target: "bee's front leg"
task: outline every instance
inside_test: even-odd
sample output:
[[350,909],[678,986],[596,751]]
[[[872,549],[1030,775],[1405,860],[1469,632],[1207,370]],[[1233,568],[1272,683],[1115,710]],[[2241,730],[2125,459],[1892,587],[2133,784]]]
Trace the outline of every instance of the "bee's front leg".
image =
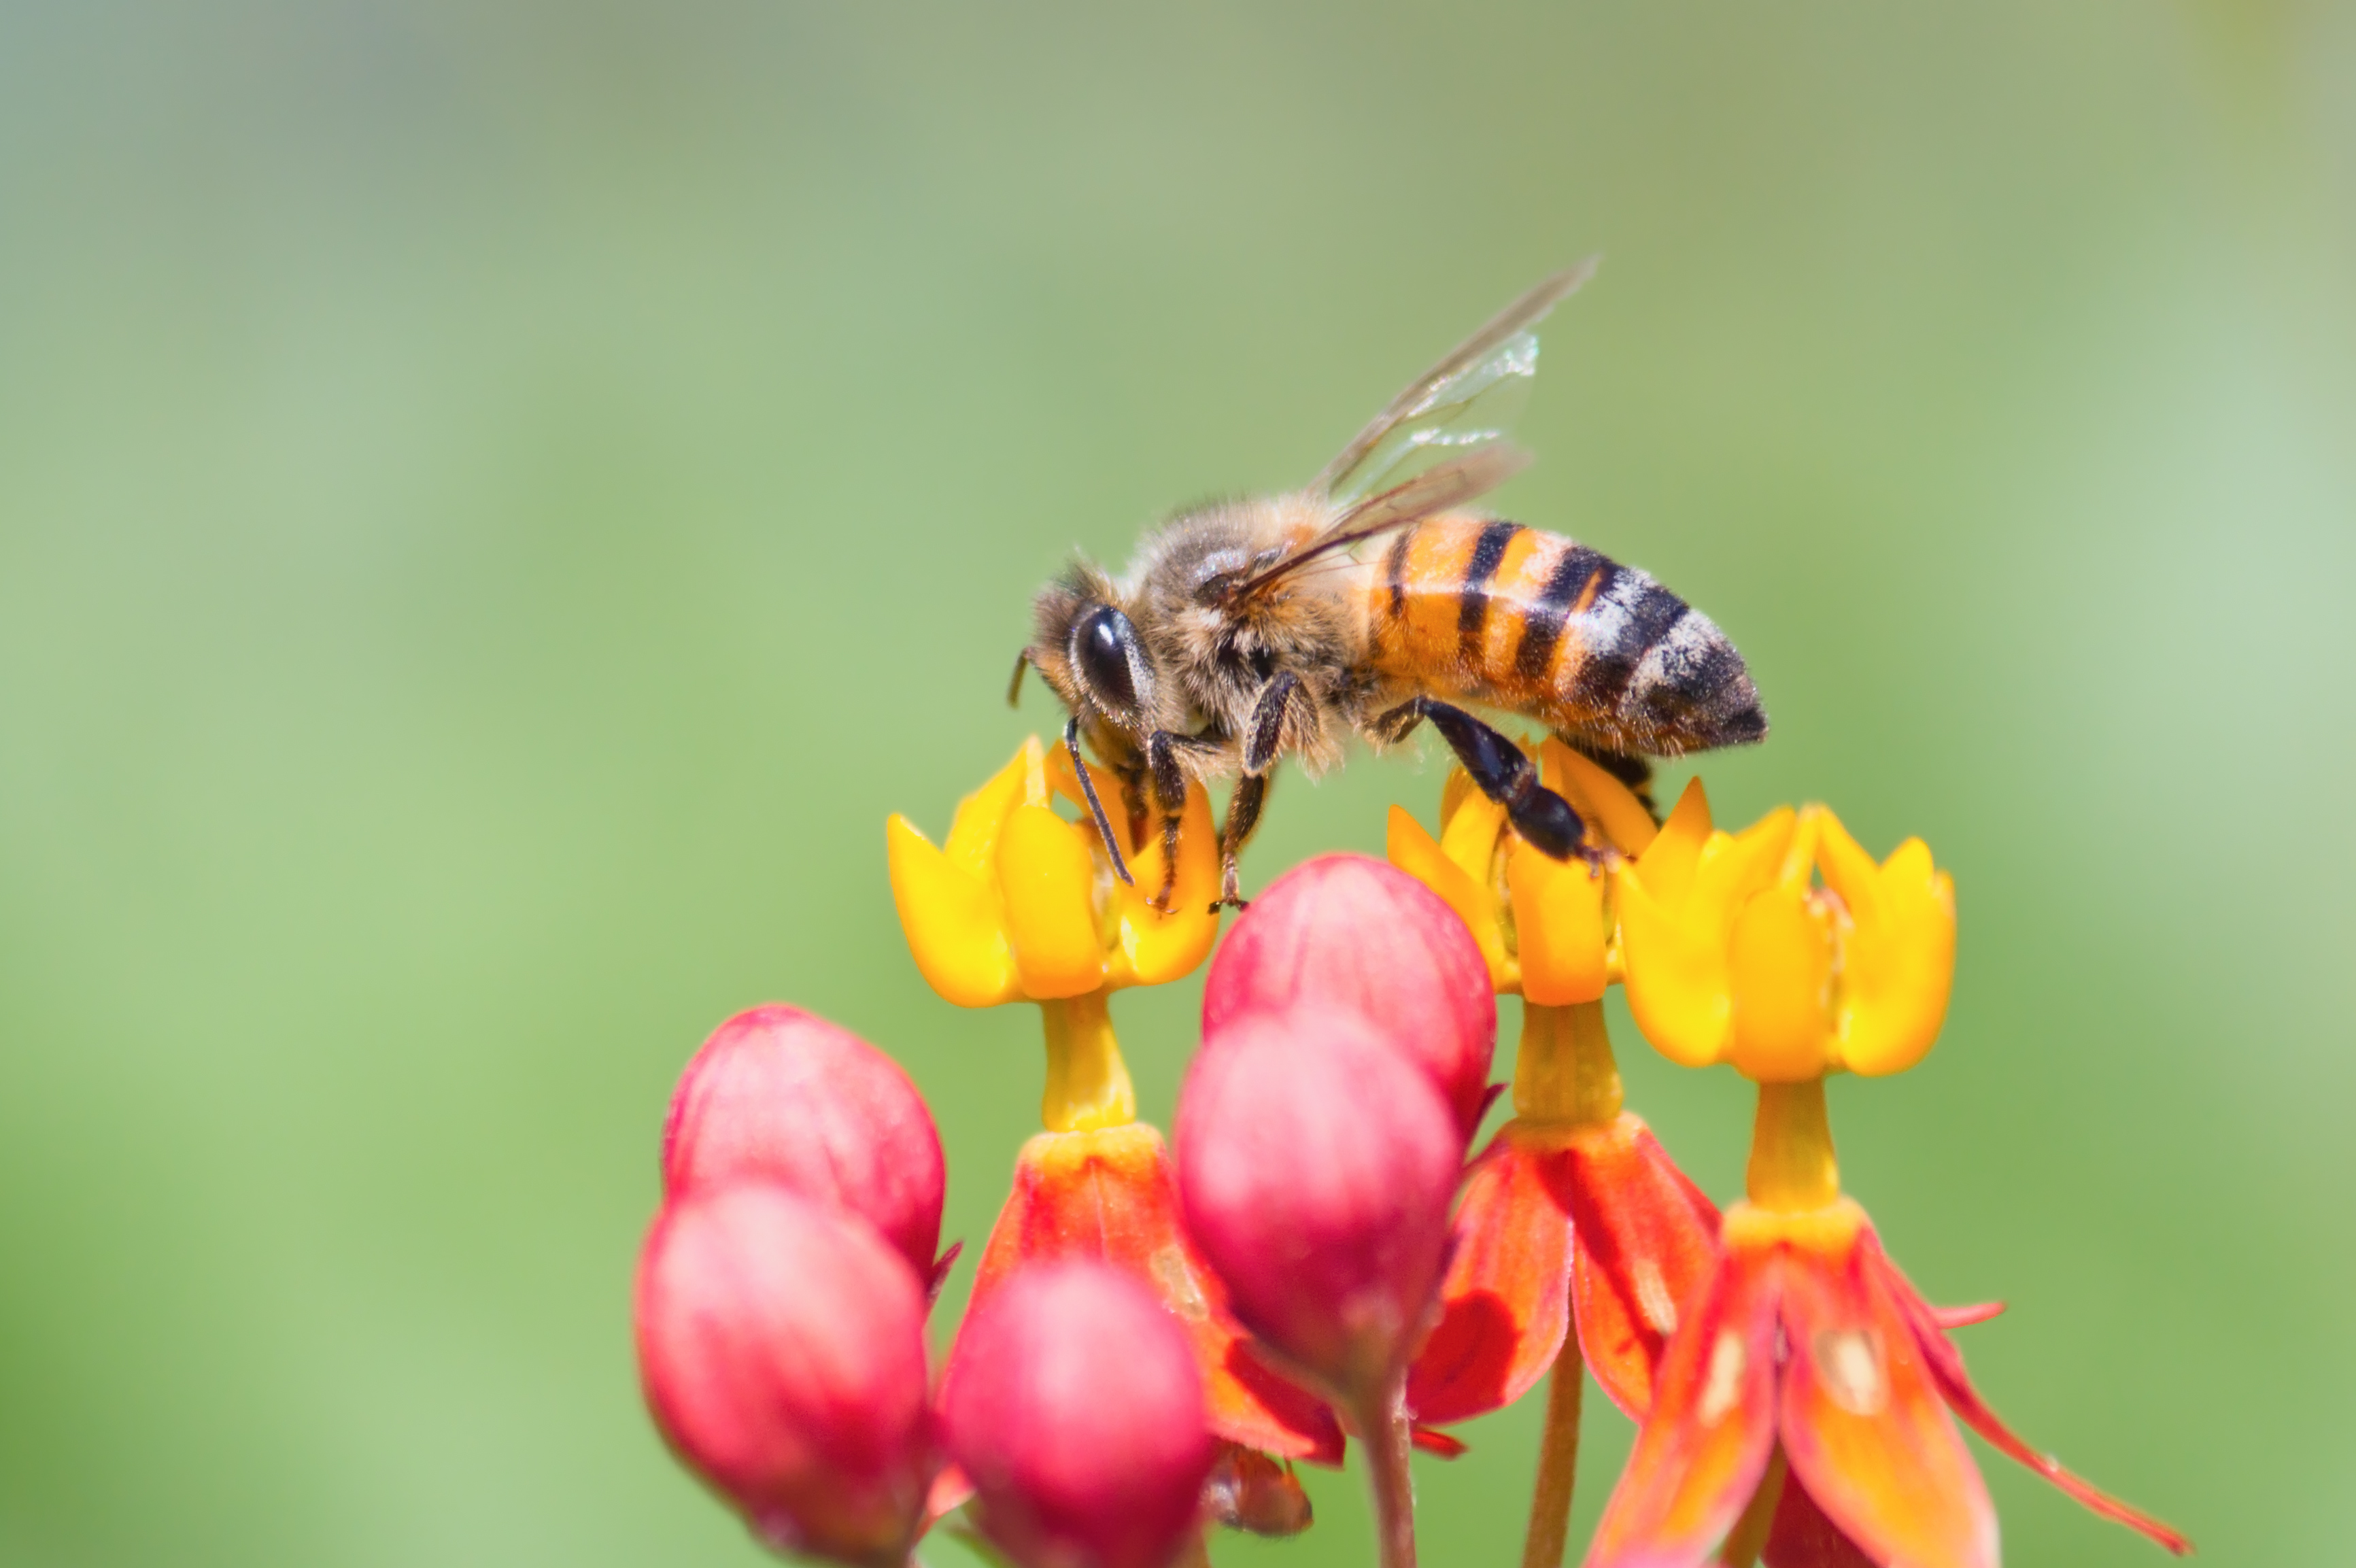
[[1245,908],[1247,901],[1240,897],[1238,858],[1242,848],[1254,831],[1264,805],[1275,764],[1281,755],[1290,724],[1315,701],[1294,673],[1288,671],[1276,675],[1263,690],[1254,706],[1246,740],[1241,777],[1231,800],[1222,836],[1222,886],[1220,898],[1213,908]]

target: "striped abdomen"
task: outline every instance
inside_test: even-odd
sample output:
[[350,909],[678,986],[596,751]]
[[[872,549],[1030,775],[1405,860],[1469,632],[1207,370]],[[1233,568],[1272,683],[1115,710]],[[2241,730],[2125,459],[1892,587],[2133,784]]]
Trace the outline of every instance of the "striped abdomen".
[[1624,752],[1665,755],[1758,740],[1767,728],[1757,693],[1740,655],[1712,622],[1643,573],[1558,535],[1507,522],[1443,515],[1404,528],[1374,562],[1365,604],[1372,662],[1377,673],[1420,692],[1505,707]]

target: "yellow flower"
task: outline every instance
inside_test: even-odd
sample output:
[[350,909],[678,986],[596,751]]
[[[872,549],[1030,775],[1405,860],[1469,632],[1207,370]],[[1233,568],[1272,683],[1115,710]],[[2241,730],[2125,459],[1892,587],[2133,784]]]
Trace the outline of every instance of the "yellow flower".
[[1619,876],[1617,906],[1625,988],[1637,1025],[1662,1053],[1687,1067],[1727,1061],[1758,1082],[1797,1082],[1840,1068],[1870,1076],[1903,1071],[1929,1051],[1944,1017],[1952,981],[1955,932],[1953,884],[1921,839],[1910,839],[1878,866],[1826,807],[1781,808],[1737,835],[1713,830],[1701,784],[1694,780],[1651,846]]
[[[1199,784],[1190,784],[1179,837],[1177,875],[1168,914],[1151,908],[1162,885],[1163,856],[1158,831],[1148,831],[1148,844],[1120,846],[1136,885],[1117,881],[1090,817],[1069,757],[1060,748],[1048,752],[1034,736],[1026,740],[1011,763],[960,803],[945,843],[937,847],[898,813],[887,821],[888,861],[894,902],[917,966],[937,993],[959,1006],[983,1006],[1018,1000],[1051,1001],[1180,978],[1203,961],[1216,936],[1217,849],[1207,795]],[[1125,793],[1113,777],[1090,767],[1090,779],[1115,830],[1126,838],[1130,819]],[[1049,804],[1057,794],[1080,810],[1080,821],[1066,821]]]
[[[1529,847],[1508,827],[1504,808],[1478,791],[1460,768],[1451,773],[1443,792],[1441,837],[1436,841],[1402,807],[1391,807],[1387,840],[1388,858],[1447,900],[1472,929],[1489,965],[1494,988],[1544,1006],[1596,1001],[1612,976],[1607,875],[1579,860],[1558,861]],[[1623,784],[1589,759],[1550,736],[1536,748],[1543,783],[1569,801],[1587,824],[1589,843],[1629,858],[1644,852],[1657,831],[1642,803]]]

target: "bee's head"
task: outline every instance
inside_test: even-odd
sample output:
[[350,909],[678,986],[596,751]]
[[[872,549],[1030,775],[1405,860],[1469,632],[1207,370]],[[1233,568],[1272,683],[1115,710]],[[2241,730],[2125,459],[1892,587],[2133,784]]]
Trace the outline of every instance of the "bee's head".
[[1033,639],[1025,655],[1074,714],[1093,727],[1105,725],[1137,738],[1155,726],[1157,681],[1153,662],[1113,583],[1096,568],[1083,562],[1040,593],[1034,603]]

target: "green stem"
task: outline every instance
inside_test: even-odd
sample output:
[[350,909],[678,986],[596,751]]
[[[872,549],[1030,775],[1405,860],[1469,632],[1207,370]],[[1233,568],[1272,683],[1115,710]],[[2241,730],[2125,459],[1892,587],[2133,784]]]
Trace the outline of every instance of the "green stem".
[[1761,1082],[1746,1182],[1747,1195],[1751,1202],[1769,1210],[1797,1212],[1826,1207],[1840,1197],[1837,1166],[1829,1128],[1822,1077],[1795,1082]]
[[1380,1568],[1417,1568],[1412,1485],[1410,1470],[1411,1429],[1404,1401],[1403,1376],[1356,1418],[1361,1444],[1365,1454],[1376,1519]]
[[1772,1451],[1769,1465],[1756,1491],[1722,1546],[1718,1559],[1723,1568],[1752,1568],[1766,1542],[1787,1476],[1787,1460],[1779,1442]]
[[1513,1094],[1516,1115],[1526,1121],[1591,1125],[1612,1122],[1622,1110],[1622,1090],[1601,1001],[1558,1005],[1526,1004]]
[[1109,1019],[1106,992],[1101,990],[1077,996],[1041,1001],[1046,1056],[1046,1079],[1042,1103],[1043,1124],[1049,1132],[1066,1133],[1126,1125],[1136,1119],[1136,1096]]
[[1576,1473],[1584,1376],[1583,1359],[1574,1325],[1568,1332],[1550,1375],[1544,1429],[1522,1560],[1523,1568],[1559,1568],[1564,1560]]

